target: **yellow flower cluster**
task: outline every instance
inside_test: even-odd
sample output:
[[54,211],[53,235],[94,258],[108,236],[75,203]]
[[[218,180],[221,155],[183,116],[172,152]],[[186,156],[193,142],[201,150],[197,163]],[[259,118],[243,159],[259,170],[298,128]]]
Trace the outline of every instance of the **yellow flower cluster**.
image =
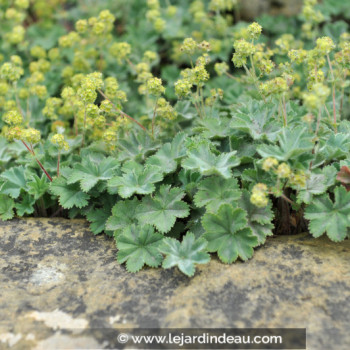
[[22,124],[23,120],[22,115],[17,111],[19,110],[9,110],[3,117],[3,121],[8,124],[13,126]]
[[162,84],[162,80],[159,78],[153,77],[149,79],[146,84],[146,88],[148,93],[155,96],[159,96],[163,94],[165,91],[165,89],[163,85]]
[[173,120],[177,117],[177,113],[174,109],[170,104],[170,103],[163,98],[159,98],[157,103],[157,107],[156,112],[157,110],[157,116],[167,120]]
[[112,44],[109,49],[109,53],[114,57],[116,58],[118,63],[120,64],[125,60],[127,59],[131,52],[131,47],[129,43],[125,42],[118,42]]
[[[153,24],[153,28],[159,33],[164,31],[166,25],[166,21],[161,17],[161,10],[160,5],[158,0],[147,0],[148,11],[146,13],[146,18]],[[174,9],[170,9],[170,15],[171,13]]]
[[263,96],[278,95],[285,93],[288,91],[289,87],[286,79],[281,77],[277,77],[275,78],[259,85],[259,90],[260,92]]
[[261,183],[258,183],[253,187],[252,192],[250,199],[251,203],[258,207],[266,207],[268,204],[268,189],[266,185]]
[[316,83],[314,84],[313,84],[311,92],[306,92],[302,94],[304,104],[308,110],[313,111],[323,107],[330,93],[330,88],[327,86],[321,83]]
[[65,138],[63,134],[57,134],[59,133],[55,134],[51,137],[51,143],[57,146],[59,150],[63,150],[67,151],[69,149],[69,145],[67,141],[65,141]]

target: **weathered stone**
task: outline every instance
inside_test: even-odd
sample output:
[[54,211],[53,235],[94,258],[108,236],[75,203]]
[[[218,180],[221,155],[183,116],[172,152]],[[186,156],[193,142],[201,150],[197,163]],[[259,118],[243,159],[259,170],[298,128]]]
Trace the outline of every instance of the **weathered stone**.
[[48,349],[53,350],[61,348],[107,348],[115,344],[113,339],[106,339],[98,333],[91,333],[91,328],[160,327],[226,327],[230,328],[249,327],[292,327],[307,328],[307,349],[324,350],[329,349],[348,350],[350,342],[348,327],[350,323],[350,241],[337,244],[331,242],[326,238],[314,239],[307,234],[270,238],[264,246],[256,250],[254,257],[249,262],[224,265],[214,257],[208,265],[199,266],[194,277],[189,279],[177,270],[146,269],[136,274],[131,274],[115,262],[116,249],[112,240],[104,236],[93,236],[84,221],[56,219],[23,219],[0,223],[0,264],[1,272],[0,315],[0,349]]
[[240,0],[240,12],[243,19],[251,20],[265,13],[273,15],[284,15],[289,16],[296,15],[300,13],[303,2],[303,0]]

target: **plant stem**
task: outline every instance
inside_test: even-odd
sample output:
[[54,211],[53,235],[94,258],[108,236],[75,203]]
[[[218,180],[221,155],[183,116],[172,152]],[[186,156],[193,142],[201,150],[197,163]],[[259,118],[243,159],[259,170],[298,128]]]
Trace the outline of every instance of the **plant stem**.
[[82,143],[81,148],[85,147],[84,146],[85,141],[85,137],[86,121],[87,114],[86,111],[86,102],[84,105],[84,117],[83,128]]
[[42,212],[42,216],[45,217],[47,217],[47,212],[45,207],[45,203],[44,202],[43,197],[40,197],[40,207]]
[[321,108],[319,108],[319,112],[318,115],[316,129],[315,134],[317,137],[319,129],[320,125],[321,115]]
[[328,109],[325,103],[324,105],[325,109],[328,116],[331,122],[332,118]]
[[130,66],[133,70],[134,71],[136,72],[136,67],[135,66],[129,58],[126,58],[126,61]]
[[29,96],[26,101],[26,121],[28,126],[29,126],[31,117],[30,108],[30,103],[29,98],[30,100]]
[[240,79],[234,76],[227,72],[226,71],[225,75],[230,78],[236,81],[240,81]]
[[199,87],[199,91],[200,103],[202,107],[203,115],[205,117],[206,117],[205,106],[204,102],[203,93],[202,87]]
[[152,124],[152,137],[154,137],[154,128],[156,115],[157,109],[158,99],[157,97],[155,104],[153,113]]
[[333,70],[331,62],[329,56],[329,54],[327,54],[327,59],[331,74],[332,78],[332,91],[333,109],[333,114],[335,133],[337,133],[337,127],[336,122],[337,124],[336,111],[336,106],[335,89],[335,79]]
[[52,182],[52,178],[51,177],[46,170],[42,164],[37,158],[33,149],[32,151],[25,142],[26,141],[21,140],[21,141],[27,149],[34,157],[39,166],[45,174],[49,180],[51,182]]
[[254,77],[253,75],[244,63],[243,66],[249,78],[250,76],[254,83],[254,85],[260,95],[263,99],[265,103],[267,102],[265,96],[259,91],[259,87],[257,79],[255,72],[255,67],[254,70]]
[[286,106],[285,95],[282,96],[283,105],[284,121],[284,126],[287,126],[287,115]]
[[287,125],[287,118],[286,111],[284,106],[285,104],[284,97],[280,97],[280,106],[283,122],[284,127],[288,126]]
[[58,152],[57,168],[57,177],[59,177],[60,171],[60,149]]
[[282,198],[288,202],[288,203],[293,204],[295,203],[284,194],[282,194],[281,197]]
[[136,120],[118,108],[117,107],[100,89],[98,91],[104,98],[110,102],[115,109],[116,110],[120,112],[121,114],[134,122],[139,126],[145,131],[147,132],[147,129],[141,124]]

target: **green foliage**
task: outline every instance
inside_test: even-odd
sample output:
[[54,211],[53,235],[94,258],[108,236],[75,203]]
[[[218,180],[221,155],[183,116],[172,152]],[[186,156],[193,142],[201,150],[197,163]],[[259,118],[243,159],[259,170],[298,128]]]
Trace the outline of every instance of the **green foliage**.
[[196,239],[194,233],[188,232],[183,238],[182,242],[180,242],[176,239],[172,238],[164,238],[161,245],[160,250],[166,256],[162,264],[163,268],[170,268],[174,266],[178,266],[179,270],[185,274],[190,277],[194,275],[195,271],[195,264],[204,264],[209,262],[210,258],[209,254],[205,250],[208,243],[205,239],[202,238]]
[[349,238],[350,226],[349,192],[350,188],[350,53],[349,12],[343,0],[306,1],[300,15],[291,17],[263,15],[250,25],[237,20],[238,1],[178,1],[174,2],[121,0],[117,1],[89,1],[89,7],[75,1],[58,8],[55,1],[45,3],[45,11],[34,1],[0,1],[1,24],[0,39],[0,220],[29,216],[44,217],[86,218],[93,234],[105,234],[116,242],[118,251],[117,260],[133,273],[145,266],[169,268],[177,266],[186,275],[193,276],[196,264],[207,263],[214,252],[225,263],[250,259],[256,246],[264,244],[270,235],[299,233],[308,230],[316,238],[326,233],[331,240],[338,242]]
[[153,226],[147,225],[139,226],[135,225],[131,225],[123,231],[123,233],[118,237],[117,244],[118,251],[117,255],[117,259],[120,264],[126,262],[127,271],[132,272],[137,272],[145,265],[152,267],[156,267],[159,266],[163,259],[158,249],[159,246],[163,239],[162,235],[154,232]]
[[309,227],[311,234],[315,237],[320,237],[324,232],[332,240],[336,242],[344,240],[347,235],[347,230],[350,226],[350,193],[343,187],[336,187],[334,191],[334,203],[329,197],[329,195],[325,194],[314,200],[312,204],[308,206],[305,212],[305,216],[310,222]]
[[124,175],[114,177],[108,181],[108,185],[109,193],[113,194],[117,193],[123,198],[128,198],[135,194],[149,194],[155,191],[155,187],[154,183],[160,182],[164,178],[160,168],[148,166],[144,167],[141,165],[132,161],[125,164],[122,169]]
[[187,204],[181,200],[186,195],[180,188],[171,188],[171,186],[166,185],[162,185],[154,197],[146,196],[136,211],[136,215],[139,221],[142,223],[154,225],[160,232],[164,233],[169,232],[174,225],[177,218],[186,218],[189,214],[189,208]]
[[81,164],[77,164],[73,171],[68,179],[67,184],[73,184],[79,182],[82,191],[88,193],[100,180],[105,182],[113,177],[116,173],[116,171],[119,167],[119,162],[112,158],[107,158],[103,159],[100,163],[96,163],[89,158],[84,158]]
[[137,222],[136,217],[136,209],[139,205],[139,201],[135,197],[131,200],[120,201],[113,206],[112,211],[112,215],[108,219],[106,223],[106,229],[113,231],[116,237],[127,227]]
[[18,167],[13,167],[5,171],[1,174],[1,179],[5,181],[4,182],[1,188],[1,193],[4,194],[8,195],[11,197],[17,199],[20,195],[22,189],[23,191],[26,187],[26,183],[25,168],[22,166],[16,166]]
[[312,139],[308,133],[306,128],[300,127],[295,128],[290,127],[288,128],[282,129],[277,138],[277,144],[271,145],[264,144],[257,148],[258,153],[265,158],[269,157],[273,157],[280,161],[284,161],[293,160],[302,155],[306,153],[311,151],[313,147]]
[[198,186],[198,191],[194,197],[194,202],[197,207],[206,207],[207,211],[216,212],[220,205],[226,203],[236,205],[236,203],[241,196],[241,192],[239,189],[238,183],[235,178],[225,179],[218,177],[210,177],[201,181]]
[[247,226],[252,230],[252,234],[257,237],[259,245],[265,243],[266,237],[272,235],[273,226],[272,222],[274,215],[270,204],[267,206],[262,208],[258,207],[251,203],[250,198],[250,194],[247,190],[243,190],[242,198],[239,203],[239,207],[243,209],[247,212]]
[[217,156],[211,151],[208,146],[204,144],[200,144],[199,146],[189,150],[187,156],[182,163],[183,168],[196,171],[203,175],[220,175],[225,178],[232,177],[231,168],[238,166],[240,162],[235,155],[236,151],[221,154]]
[[237,260],[239,256],[243,260],[249,259],[253,254],[253,248],[258,245],[258,241],[257,237],[253,236],[252,231],[247,225],[247,212],[239,208],[236,209],[232,206],[228,204],[224,204],[220,206],[217,214],[210,213],[206,213],[203,217],[202,223],[205,230],[204,238],[208,241],[208,251],[213,252],[217,252],[221,261],[225,263],[231,263]]
[[60,205],[65,209],[69,209],[74,206],[80,208],[82,208],[88,205],[88,201],[90,198],[90,196],[82,191],[81,190],[79,184],[68,184],[66,178],[60,177],[54,180],[51,184],[50,189],[52,194],[58,196]]
[[6,195],[2,194],[0,194],[0,218],[5,221],[10,219],[13,218],[14,215],[14,211],[13,211],[15,204],[13,199]]

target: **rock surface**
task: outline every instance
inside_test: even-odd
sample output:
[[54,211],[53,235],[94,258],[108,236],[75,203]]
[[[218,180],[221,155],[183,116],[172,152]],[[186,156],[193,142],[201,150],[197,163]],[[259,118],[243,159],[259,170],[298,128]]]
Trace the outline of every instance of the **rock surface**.
[[116,249],[112,240],[104,236],[93,236],[84,221],[56,219],[20,219],[7,222],[0,222],[0,284],[0,349],[98,349],[114,347],[113,340],[104,338],[98,333],[88,332],[91,328],[158,327],[182,327],[235,328],[246,327],[307,328],[307,349],[318,350],[334,349],[345,350],[350,349],[350,334],[348,330],[350,319],[350,240],[339,244],[330,242],[327,238],[313,239],[309,235],[283,236],[268,239],[267,244],[256,250],[254,257],[248,262],[224,265],[214,257],[209,265],[199,266],[195,275],[191,280],[176,270],[147,269],[135,274],[130,274],[115,261]]

